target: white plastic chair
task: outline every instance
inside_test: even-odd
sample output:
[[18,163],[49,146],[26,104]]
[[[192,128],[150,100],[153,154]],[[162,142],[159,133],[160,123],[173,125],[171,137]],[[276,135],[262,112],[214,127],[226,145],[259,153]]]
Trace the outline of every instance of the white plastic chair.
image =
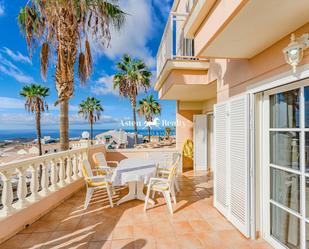
[[[160,177],[167,178],[169,175],[171,169],[167,167],[165,168],[160,167],[159,163],[158,165],[157,163],[156,173],[156,177]],[[181,153],[173,153],[172,158],[171,164],[172,166],[176,163],[178,163],[177,167],[179,167],[181,158]],[[177,180],[176,175],[174,178],[174,182],[175,188],[177,192],[180,192],[180,188],[178,183]]]
[[105,153],[99,152],[95,153],[94,153],[92,157],[96,165],[96,168],[102,170],[104,173],[104,171],[108,174],[112,174],[114,169],[107,164],[113,164],[117,167],[119,163],[118,161],[107,161],[104,154]]
[[92,172],[97,172],[97,175],[100,171],[100,169],[92,169],[88,160],[83,160],[82,167],[82,171],[86,184],[86,188],[87,188],[85,201],[84,206],[85,210],[88,206],[90,202],[92,195],[96,189],[106,189],[111,207],[113,207],[112,195],[112,191],[111,186],[112,188],[112,182],[108,179],[106,175],[98,175],[94,176]]
[[148,210],[147,209],[148,202],[150,197],[150,193],[152,190],[154,194],[157,192],[161,192],[163,195],[166,201],[169,210],[172,215],[173,213],[173,209],[171,200],[171,196],[175,205],[176,203],[175,182],[175,178],[177,173],[177,169],[180,161],[180,157],[177,157],[177,159],[169,170],[169,173],[167,178],[160,177],[150,178],[150,179],[145,200],[144,211]]

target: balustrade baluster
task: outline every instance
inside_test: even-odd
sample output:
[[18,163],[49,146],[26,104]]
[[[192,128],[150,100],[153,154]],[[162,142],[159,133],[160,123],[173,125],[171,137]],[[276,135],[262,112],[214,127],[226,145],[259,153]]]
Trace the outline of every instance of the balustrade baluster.
[[34,164],[30,166],[31,174],[31,178],[30,187],[31,193],[30,200],[32,201],[36,201],[40,199],[40,197],[38,193],[39,186],[38,175],[38,170],[39,166],[38,164]]
[[18,181],[17,192],[18,200],[16,204],[15,203],[15,207],[20,209],[25,207],[28,205],[28,201],[26,199],[27,194],[28,190],[27,192],[26,173],[26,168],[21,167],[17,169],[18,175],[19,180]]
[[65,158],[60,158],[59,163],[59,181],[58,185],[61,187],[64,187],[66,185],[65,180]]
[[75,153],[72,158],[73,166],[73,179],[76,180],[79,178],[78,173],[79,173],[78,164],[78,155],[79,154]]
[[66,159],[66,182],[69,183],[73,182],[72,173],[72,159],[73,159],[71,155],[67,155],[69,156]]
[[3,182],[2,197],[2,199],[1,197],[3,207],[1,210],[0,215],[2,216],[6,216],[14,212],[15,210],[12,205],[13,199],[13,193],[11,179],[11,172],[10,172],[4,171],[6,172],[1,172],[1,178]]
[[50,192],[48,188],[49,182],[49,172],[48,168],[49,164],[45,161],[41,164],[42,166],[42,170],[41,183],[42,191],[41,189],[40,194],[43,196],[47,196],[49,192]]
[[50,189],[51,191],[55,191],[58,190],[58,184],[57,186],[58,178],[58,169],[56,161],[53,158],[50,162],[51,168],[51,184]]
[[78,155],[78,166],[79,172],[78,173],[79,177],[83,177],[82,171],[81,167],[82,168],[83,155],[84,154],[80,153]]

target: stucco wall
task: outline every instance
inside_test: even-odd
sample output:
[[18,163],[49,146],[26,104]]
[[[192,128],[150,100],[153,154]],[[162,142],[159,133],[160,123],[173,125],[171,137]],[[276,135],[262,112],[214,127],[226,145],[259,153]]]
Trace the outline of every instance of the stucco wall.
[[[203,110],[180,110],[179,107],[179,102],[177,102],[177,107],[176,118],[182,125],[177,126],[176,129],[176,148],[180,150],[181,150],[183,144],[186,139],[190,139],[193,140],[193,116],[197,114],[201,114]],[[191,168],[193,168],[193,161],[186,158],[183,158],[183,167],[185,170]]]
[[[217,78],[217,98],[218,102],[222,102],[233,96],[243,93],[254,86],[258,85],[260,82],[285,72],[292,72],[291,66],[286,63],[282,51],[290,42],[290,36],[287,36],[282,39],[256,56],[250,59],[215,59],[211,60],[209,72],[212,80]],[[304,33],[308,32],[309,28],[309,23],[294,32],[298,37]],[[299,66],[304,65],[309,63],[309,50],[306,50],[302,61]]]

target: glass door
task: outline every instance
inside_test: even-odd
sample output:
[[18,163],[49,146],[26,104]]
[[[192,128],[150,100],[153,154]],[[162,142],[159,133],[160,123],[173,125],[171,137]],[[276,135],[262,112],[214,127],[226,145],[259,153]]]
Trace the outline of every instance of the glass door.
[[270,240],[279,248],[302,249],[309,249],[309,85],[308,80],[271,90],[265,93],[265,105],[267,116],[265,119],[266,131],[267,151],[268,155],[267,160],[267,189],[267,219],[268,235]]

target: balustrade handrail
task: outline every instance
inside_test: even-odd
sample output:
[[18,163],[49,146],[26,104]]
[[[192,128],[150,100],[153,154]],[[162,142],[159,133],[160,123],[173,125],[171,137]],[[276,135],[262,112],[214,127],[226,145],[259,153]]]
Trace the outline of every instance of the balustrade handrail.
[[[16,211],[24,208],[49,195],[49,193],[54,192],[79,179],[82,177],[81,166],[83,160],[88,158],[88,147],[83,147],[65,151],[44,155],[8,163],[0,165],[0,176],[2,188],[0,190],[2,206],[0,209],[0,217],[6,217]],[[16,197],[14,197],[14,192],[12,183],[14,183],[16,187]],[[16,198],[17,202],[13,202]]]
[[55,158],[59,158],[63,157],[80,152],[84,152],[88,150],[88,148],[87,147],[84,147],[80,148],[72,149],[70,150],[57,152],[39,156],[32,157],[30,158],[22,159],[6,163],[0,163],[0,173],[3,171],[7,171],[7,170],[16,168],[20,167],[25,164],[27,165],[36,163],[43,162],[49,160],[54,160]]

